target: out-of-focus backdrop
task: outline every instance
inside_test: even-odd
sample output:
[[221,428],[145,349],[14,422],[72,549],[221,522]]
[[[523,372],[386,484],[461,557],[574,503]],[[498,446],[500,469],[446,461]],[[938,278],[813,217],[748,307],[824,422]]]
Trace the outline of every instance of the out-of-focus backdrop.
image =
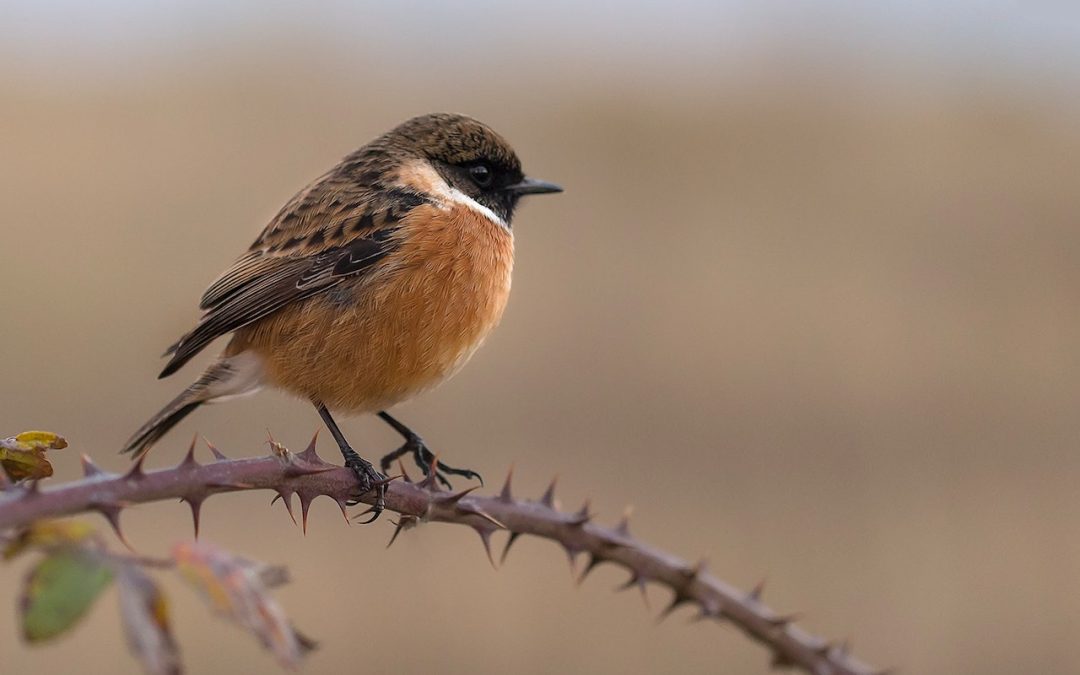
[[[511,462],[520,491],[537,495],[556,472],[567,507],[587,497],[610,523],[633,503],[637,535],[689,558],[707,556],[715,574],[746,588],[767,577],[766,599],[780,610],[799,610],[808,630],[850,641],[861,658],[910,673],[1065,673],[1080,661],[1080,142],[1080,12],[1065,2],[859,2],[479,3],[49,2],[0,2],[0,275],[0,433],[40,427],[65,434],[73,448],[55,454],[60,479],[75,477],[81,451],[113,470],[126,466],[114,449],[210,358],[160,382],[158,353],[197,319],[197,297],[293,193],[352,149],[411,115],[438,110],[463,111],[488,122],[513,141],[530,173],[565,184],[566,194],[528,201],[515,222],[518,258],[512,303],[500,329],[456,380],[397,411],[451,462],[478,468],[496,485]],[[386,551],[390,517],[370,527],[345,527],[332,502],[316,502],[307,538],[262,493],[214,498],[204,509],[203,536],[254,558],[289,566],[295,581],[278,595],[299,626],[321,642],[304,672],[761,673],[768,655],[734,631],[675,619],[658,626],[635,595],[609,592],[625,575],[603,567],[580,589],[573,586],[561,550],[524,540],[496,573],[471,533],[435,524],[409,533]],[[13,617],[21,567],[13,565],[0,591],[0,671],[132,673],[110,595],[73,634],[44,649],[23,646]],[[265,393],[198,412],[155,449],[150,464],[176,462],[196,430],[234,456],[264,452],[266,430],[296,449],[321,425],[308,404]],[[228,673],[277,667],[245,634],[206,615],[200,601],[173,583],[177,633],[191,673]],[[184,506],[155,503],[127,513],[128,536],[141,552],[158,553],[192,532]],[[370,456],[394,447],[395,435],[372,419],[352,419],[344,428]],[[668,599],[653,589],[653,613]]]

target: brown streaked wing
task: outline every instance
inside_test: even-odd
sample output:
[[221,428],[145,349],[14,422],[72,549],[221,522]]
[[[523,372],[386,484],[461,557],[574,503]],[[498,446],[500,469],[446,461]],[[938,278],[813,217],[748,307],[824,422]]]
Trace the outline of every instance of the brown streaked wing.
[[349,277],[364,273],[396,247],[392,235],[396,228],[382,228],[365,237],[359,237],[342,246],[334,247],[316,255],[292,256],[269,255],[264,253],[246,256],[236,263],[237,274],[231,270],[217,283],[208,290],[212,302],[207,304],[207,310],[197,326],[177,342],[167,353],[173,356],[158,377],[171,375],[215,339],[266,316],[288,304],[324,291]]
[[[276,257],[315,256],[346,244],[348,239],[344,225],[350,221],[356,221],[371,211],[374,190],[370,187],[356,183],[343,174],[343,167],[339,164],[292,197],[266,226],[245,254],[207,288],[200,301],[200,309],[210,310],[263,274],[265,269],[278,264],[271,260]],[[366,236],[368,232],[353,231],[354,236]]]
[[252,251],[239,259],[207,288],[201,298],[199,308],[203,310],[207,310],[218,304],[234,291],[247,285],[253,278],[257,278],[268,264],[268,257],[263,251]]

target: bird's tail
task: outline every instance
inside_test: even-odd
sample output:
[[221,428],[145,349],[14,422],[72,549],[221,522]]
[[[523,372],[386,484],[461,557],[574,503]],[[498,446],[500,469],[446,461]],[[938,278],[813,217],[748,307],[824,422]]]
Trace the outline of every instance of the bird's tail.
[[262,380],[261,361],[252,353],[246,352],[229,357],[225,357],[212,364],[198,380],[192,384],[135,432],[122,448],[121,454],[131,453],[135,459],[148,451],[154,443],[189,414],[203,404],[252,393],[260,387]]
[[189,387],[141,427],[135,433],[125,444],[120,452],[123,454],[130,453],[135,457],[141,456],[147,450],[168,431],[185,417],[205,402],[192,397],[191,387]]

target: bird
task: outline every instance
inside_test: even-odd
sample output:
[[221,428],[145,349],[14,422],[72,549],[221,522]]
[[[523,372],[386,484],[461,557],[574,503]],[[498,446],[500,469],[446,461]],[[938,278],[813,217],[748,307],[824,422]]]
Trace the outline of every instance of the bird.
[[386,477],[351,447],[330,413],[375,414],[404,438],[402,446],[379,461],[384,473],[397,458],[409,453],[420,467],[448,485],[446,474],[480,479],[479,473],[438,463],[422,438],[386,410],[427,390],[453,375],[464,365],[499,322],[509,297],[514,254],[513,216],[522,196],[563,192],[559,185],[525,176],[517,154],[503,137],[481,121],[461,114],[435,113],[411,118],[348,155],[293,196],[271,220],[247,251],[208,287],[200,300],[201,319],[164,353],[169,359],[158,378],[170,377],[217,338],[232,335],[220,356],[192,383],[133,434],[120,451],[139,459],[169,430],[200,406],[250,394],[265,386],[281,389],[313,404],[359,482],[357,498],[375,492],[369,523],[384,510]]

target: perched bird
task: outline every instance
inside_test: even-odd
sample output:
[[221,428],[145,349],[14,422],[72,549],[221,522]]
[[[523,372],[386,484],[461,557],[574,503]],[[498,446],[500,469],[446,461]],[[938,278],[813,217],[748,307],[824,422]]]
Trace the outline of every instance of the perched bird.
[[[134,434],[121,451],[141,456],[166,432],[200,405],[251,393],[268,384],[309,400],[317,409],[365,492],[377,490],[372,520],[383,510],[384,476],[351,448],[329,412],[376,413],[404,437],[405,444],[382,459],[381,468],[387,472],[391,461],[408,452],[427,473],[434,457],[419,436],[384,410],[447,379],[465,363],[499,321],[510,291],[513,256],[512,215],[523,195],[562,192],[558,185],[525,177],[517,155],[503,138],[479,121],[457,114],[427,114],[407,121],[349,155],[294,196],[270,222],[248,250],[206,290],[201,299],[202,319],[165,353],[171,358],[159,377],[170,376],[215,339],[233,334],[222,355],[193,383]],[[440,465],[445,473],[479,478],[475,472]]]

